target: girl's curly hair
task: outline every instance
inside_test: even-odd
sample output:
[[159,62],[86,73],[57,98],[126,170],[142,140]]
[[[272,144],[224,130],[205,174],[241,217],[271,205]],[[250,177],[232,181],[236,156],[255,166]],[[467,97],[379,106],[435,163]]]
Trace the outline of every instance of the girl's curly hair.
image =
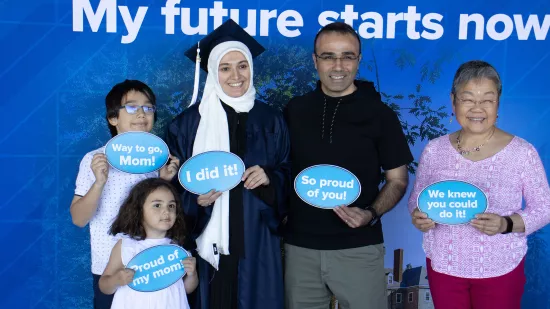
[[143,206],[148,196],[154,191],[160,188],[164,188],[170,191],[173,195],[176,202],[176,218],[173,227],[166,232],[166,237],[171,239],[175,243],[181,246],[183,245],[187,234],[184,217],[183,210],[178,192],[171,183],[160,178],[148,178],[135,185],[122,205],[117,216],[110,229],[109,234],[114,235],[119,233],[123,233],[137,240],[142,240],[146,238],[146,233],[143,224]]

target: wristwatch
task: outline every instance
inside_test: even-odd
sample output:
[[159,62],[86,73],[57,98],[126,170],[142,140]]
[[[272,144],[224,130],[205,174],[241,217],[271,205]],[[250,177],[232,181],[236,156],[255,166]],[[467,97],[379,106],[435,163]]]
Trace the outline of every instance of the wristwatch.
[[506,220],[507,224],[506,230],[503,232],[501,233],[504,234],[508,234],[512,232],[513,228],[513,220],[509,217],[511,216],[504,216],[503,218]]
[[379,221],[380,217],[372,205],[370,205],[366,207],[365,210],[370,211],[372,215],[372,219],[367,223],[368,226],[372,226],[376,224]]

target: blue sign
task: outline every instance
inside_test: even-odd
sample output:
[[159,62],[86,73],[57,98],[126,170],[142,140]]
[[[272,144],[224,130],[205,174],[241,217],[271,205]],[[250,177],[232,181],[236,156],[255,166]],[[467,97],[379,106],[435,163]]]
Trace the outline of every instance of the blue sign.
[[159,245],[147,249],[134,256],[126,267],[135,270],[133,281],[127,285],[134,290],[142,292],[154,292],[168,287],[180,280],[185,274],[185,270],[181,261],[191,255],[186,250],[179,246],[175,245]]
[[337,206],[350,205],[360,196],[361,190],[361,186],[357,177],[349,171],[335,165],[316,165],[308,168],[299,173],[295,179],[294,183],[294,187],[297,194],[303,201],[310,205],[321,208],[327,209],[331,209]]
[[142,174],[156,171],[163,167],[169,160],[169,149],[165,142],[160,138],[153,134],[146,132],[125,132],[114,137],[105,145],[105,154],[110,165],[120,171],[135,174]]
[[488,201],[484,192],[476,186],[467,182],[450,180],[435,183],[422,190],[418,197],[417,204],[420,210],[428,215],[428,217],[437,223],[451,225],[465,224],[474,219],[476,214],[484,213],[488,207]]
[[195,194],[204,194],[213,189],[217,191],[222,192],[230,190],[239,184],[245,169],[244,164],[240,157],[230,152],[218,151],[209,151],[194,156],[187,160],[181,167],[178,174],[179,181],[186,190]]

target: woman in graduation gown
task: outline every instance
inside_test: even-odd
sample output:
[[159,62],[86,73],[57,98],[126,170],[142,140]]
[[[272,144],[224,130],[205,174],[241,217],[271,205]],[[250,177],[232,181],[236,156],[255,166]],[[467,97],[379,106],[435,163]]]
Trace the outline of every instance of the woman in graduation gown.
[[[286,214],[286,197],[290,181],[289,164],[289,139],[286,125],[281,114],[266,104],[256,100],[253,82],[253,58],[263,52],[264,48],[234,22],[229,20],[200,41],[200,57],[209,61],[201,66],[208,74],[201,102],[191,106],[175,118],[168,128],[167,141],[172,153],[182,161],[203,152],[215,150],[229,151],[239,156],[244,162],[246,169],[241,183],[228,192],[211,192],[199,196],[183,190],[182,201],[190,232],[190,245],[196,248],[198,255],[199,288],[190,301],[194,308],[207,309],[283,309],[283,279],[279,227]],[[197,54],[196,47],[185,53],[194,61]]]

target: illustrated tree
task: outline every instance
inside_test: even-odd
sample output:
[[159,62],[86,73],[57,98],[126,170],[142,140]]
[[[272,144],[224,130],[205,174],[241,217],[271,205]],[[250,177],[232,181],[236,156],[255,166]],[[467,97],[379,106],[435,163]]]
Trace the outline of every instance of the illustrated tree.
[[[375,74],[375,83],[377,88],[381,94],[383,102],[389,106],[395,111],[401,122],[402,127],[408,143],[412,146],[417,142],[431,140],[448,133],[448,129],[444,125],[441,120],[445,119],[449,116],[445,106],[433,106],[431,96],[423,91],[425,83],[435,84],[440,77],[444,63],[452,60],[452,55],[444,54],[435,60],[429,60],[425,62],[420,66],[419,74],[419,81],[407,85],[403,85],[403,89],[400,93],[394,94],[388,93],[381,88],[379,74],[379,69],[373,45],[371,47],[371,58],[367,62],[367,69]],[[417,64],[415,56],[406,49],[396,49],[391,53],[395,56],[394,65],[402,70],[406,68],[416,68]],[[408,167],[410,173],[414,174],[418,165],[417,161],[413,161]],[[403,117],[406,112],[410,117]]]

